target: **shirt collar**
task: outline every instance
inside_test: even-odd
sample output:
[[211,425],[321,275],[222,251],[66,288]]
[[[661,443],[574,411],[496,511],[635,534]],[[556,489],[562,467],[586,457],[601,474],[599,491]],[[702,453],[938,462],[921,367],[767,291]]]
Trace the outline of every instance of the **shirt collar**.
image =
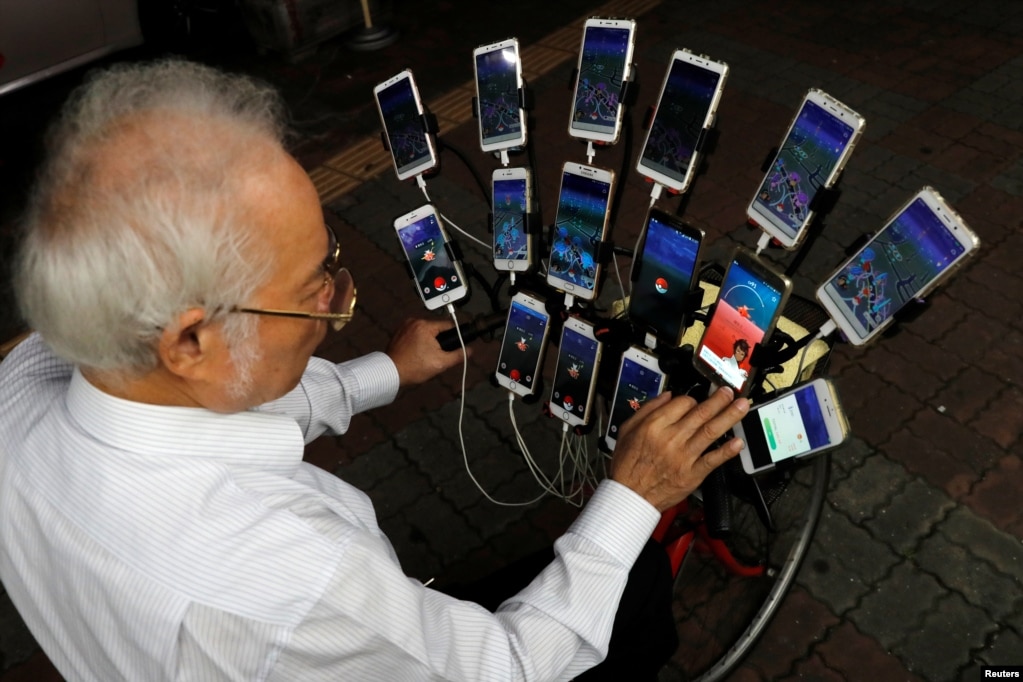
[[116,448],[144,456],[163,457],[194,457],[212,459],[234,467],[255,468],[287,476],[293,475],[303,457],[304,441],[299,425],[293,418],[284,415],[249,411],[223,415],[204,408],[151,405],[127,400],[113,396],[95,387],[75,368],[67,396],[67,406],[70,416],[89,437]]

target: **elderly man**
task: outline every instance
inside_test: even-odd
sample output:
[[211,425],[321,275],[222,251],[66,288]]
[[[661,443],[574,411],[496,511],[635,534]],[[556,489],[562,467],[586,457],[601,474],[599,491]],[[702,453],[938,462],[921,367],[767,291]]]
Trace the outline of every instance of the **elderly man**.
[[0,365],[0,579],[35,636],[63,676],[78,680],[284,680],[555,679],[572,677],[602,661],[627,576],[662,511],[688,495],[713,468],[738,452],[736,440],[703,454],[748,408],[724,389],[699,406],[687,398],[653,400],[624,427],[610,472],[570,530],[556,543],[554,559],[529,585],[492,611],[426,587],[405,576],[365,494],[302,460],[304,444],[325,433],[344,434],[353,414],[391,402],[401,385],[422,382],[458,363],[462,356],[443,352],[434,338],[447,322],[410,321],[396,334],[387,351],[337,365],[310,356],[330,327],[340,328],[351,319],[353,284],[306,172],[283,149],[279,99],[265,87],[192,64],[174,61],[117,68],[94,78],[74,96],[52,134],[48,162],[32,199],[14,282],[25,318],[37,331]]

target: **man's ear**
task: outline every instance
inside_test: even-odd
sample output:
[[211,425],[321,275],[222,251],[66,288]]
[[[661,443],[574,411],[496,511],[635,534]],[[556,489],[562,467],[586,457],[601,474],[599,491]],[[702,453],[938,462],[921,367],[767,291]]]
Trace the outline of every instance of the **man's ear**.
[[158,350],[161,362],[168,371],[183,378],[195,378],[197,372],[203,372],[204,364],[210,361],[210,353],[216,344],[211,343],[211,335],[216,333],[207,323],[205,310],[201,308],[190,308],[180,314],[174,323],[165,328],[160,338]]

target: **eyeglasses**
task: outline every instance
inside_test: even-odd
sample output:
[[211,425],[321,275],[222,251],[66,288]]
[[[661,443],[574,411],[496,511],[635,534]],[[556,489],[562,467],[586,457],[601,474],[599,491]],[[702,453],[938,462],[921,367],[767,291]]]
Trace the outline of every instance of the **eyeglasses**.
[[348,269],[341,266],[341,249],[335,233],[331,227],[324,223],[329,236],[328,255],[323,263],[324,275],[324,288],[330,288],[329,312],[310,312],[236,307],[232,312],[237,312],[286,317],[323,320],[328,320],[335,331],[340,331],[353,317],[356,304],[357,293],[353,278]]

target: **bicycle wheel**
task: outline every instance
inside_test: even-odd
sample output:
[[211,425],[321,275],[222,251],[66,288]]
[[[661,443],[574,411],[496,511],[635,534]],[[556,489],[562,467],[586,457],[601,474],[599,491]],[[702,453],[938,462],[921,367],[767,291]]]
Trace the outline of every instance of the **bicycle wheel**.
[[[773,530],[766,526],[748,494],[733,492],[733,514],[730,534],[725,543],[734,558],[746,566],[762,566],[764,570],[754,577],[737,575],[708,551],[705,543],[694,542],[682,563],[675,582],[674,607],[680,642],[679,649],[660,675],[660,682],[683,680],[709,681],[722,679],[745,657],[760,636],[779,607],[797,572],[814,534],[826,492],[831,460],[829,452],[796,469],[770,472],[757,478],[770,513]],[[680,520],[684,531],[702,524],[702,508],[694,497],[687,518]],[[736,476],[745,476],[740,467]]]

